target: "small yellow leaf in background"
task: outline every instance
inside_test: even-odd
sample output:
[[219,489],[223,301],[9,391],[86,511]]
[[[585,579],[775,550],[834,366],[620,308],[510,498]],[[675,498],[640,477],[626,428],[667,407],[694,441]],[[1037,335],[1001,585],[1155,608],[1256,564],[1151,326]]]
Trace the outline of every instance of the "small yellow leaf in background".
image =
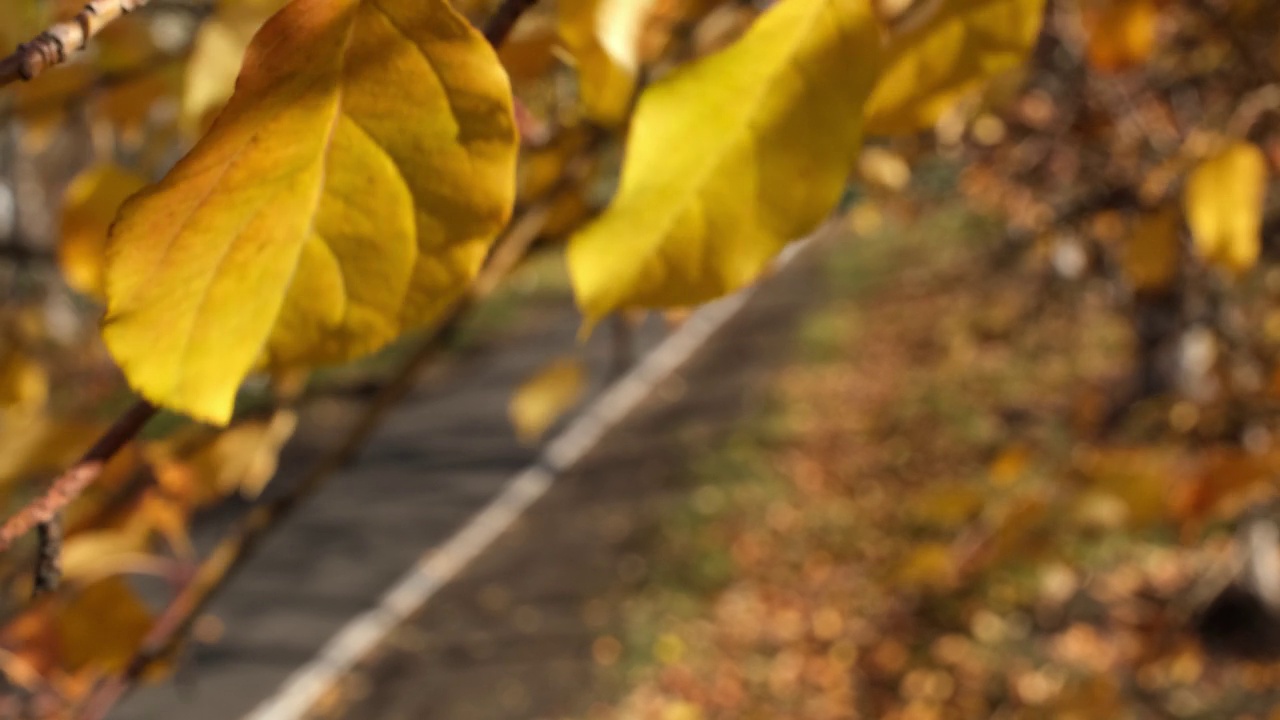
[[561,358],[550,363],[519,386],[510,400],[508,414],[521,443],[531,443],[541,437],[552,424],[577,403],[582,396],[586,386],[586,374],[580,362],[572,358]]
[[1265,156],[1259,148],[1248,142],[1235,142],[1198,165],[1187,179],[1183,201],[1196,252],[1207,261],[1236,273],[1242,273],[1256,264],[1261,248],[1261,227],[1268,172]]
[[[620,0],[561,0],[558,4],[558,27],[561,40],[572,57],[577,73],[579,97],[585,115],[594,122],[607,126],[617,125],[625,119],[635,89],[636,75],[635,68],[622,64],[606,50],[599,32],[606,4],[614,5]],[[617,38],[623,32],[613,29],[614,38],[610,41],[616,45],[622,41]],[[634,48],[628,55],[628,61],[634,61]]]
[[867,147],[862,151],[857,164],[859,174],[863,180],[875,187],[896,192],[904,190],[910,182],[912,173],[909,165],[900,154],[883,147]]
[[35,474],[61,470],[73,463],[93,442],[105,428],[97,424],[61,421],[44,415],[36,415],[0,422],[0,485]]
[[947,544],[935,542],[924,542],[917,545],[901,562],[893,571],[893,583],[917,590],[942,590],[955,584],[958,570],[951,548]]
[[280,453],[297,428],[297,412],[282,408],[266,419],[257,418],[241,421],[224,431],[195,426],[150,447],[148,460],[156,467],[157,480],[166,491],[189,507],[201,507],[235,492],[248,499],[257,497],[276,473]]
[[1136,222],[1124,251],[1122,265],[1126,275],[1134,289],[1142,291],[1158,290],[1167,287],[1177,274],[1180,254],[1181,211],[1175,206],[1166,206],[1158,211],[1143,214]]
[[644,91],[634,115],[618,194],[603,215],[569,241],[568,261],[576,297],[589,325],[619,308],[689,306],[712,299],[754,281],[783,246],[813,230],[837,203],[860,144],[859,111],[880,67],[880,44],[868,6],[860,0],[787,0],[766,11],[739,41],[722,51],[692,63]]
[[601,46],[608,56],[622,68],[633,74],[637,73],[640,67],[640,39],[656,0],[600,0],[596,18],[596,32]]
[[1086,35],[1086,56],[1091,66],[1103,72],[1113,72],[1123,70],[1144,63],[1155,48],[1159,13],[1155,0],[1087,0],[1082,7],[1083,24]]
[[180,118],[184,131],[196,136],[205,130],[213,118],[213,114],[231,97],[242,59],[251,39],[266,19],[267,15],[244,12],[227,12],[219,3],[218,12],[200,24],[192,44],[191,56],[186,65],[181,102]]
[[240,495],[248,499],[256,498],[275,475],[281,450],[297,428],[297,412],[282,410],[277,412],[268,420],[255,420],[244,422],[223,432],[208,450],[208,455],[204,459],[213,475],[215,486],[227,493],[238,490]]
[[889,43],[890,60],[866,105],[866,131],[868,135],[899,135],[913,133],[933,126],[958,97],[1022,63],[1038,37],[1044,14],[1044,0],[944,0],[934,9],[925,4],[919,11],[923,19],[918,27],[908,27],[894,34]]
[[124,579],[117,576],[99,581],[79,591],[57,612],[56,625],[65,668],[72,672],[88,668],[105,673],[119,672],[129,663],[152,624],[152,614]]
[[15,350],[5,351],[0,349],[0,410],[11,410],[26,411],[37,410],[43,407],[48,397],[49,385],[48,375],[44,368],[35,358]]
[[463,294],[511,212],[517,141],[509,84],[494,52],[482,36],[444,0],[294,0],[264,24],[248,48],[234,94],[210,130],[161,182],[133,197],[122,209],[108,240],[106,344],[133,387],[152,402],[219,425],[231,418],[237,388],[253,368],[282,369],[343,362],[375,351],[405,331],[432,322]]
[[147,551],[149,533],[134,527],[79,533],[67,539],[62,549],[61,564],[64,580],[74,582],[90,582],[114,575],[154,570],[161,559]]
[[66,192],[61,222],[61,236],[58,247],[58,259],[64,278],[73,289],[100,300],[105,296],[105,250],[109,227],[121,205],[129,197],[146,186],[146,180],[133,172],[114,164],[104,164],[84,170],[71,182]]

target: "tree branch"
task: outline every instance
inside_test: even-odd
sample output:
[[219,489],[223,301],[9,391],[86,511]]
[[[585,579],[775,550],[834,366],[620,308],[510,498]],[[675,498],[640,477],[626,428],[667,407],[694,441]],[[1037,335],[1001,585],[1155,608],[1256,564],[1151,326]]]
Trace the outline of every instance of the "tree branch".
[[139,432],[158,410],[152,404],[140,400],[116,420],[76,464],[56,479],[42,496],[29,503],[0,526],[0,552],[6,552],[18,538],[40,525],[49,523],[100,476],[107,462]]
[[47,69],[66,61],[69,52],[83,50],[89,39],[93,37],[107,25],[120,17],[144,6],[148,0],[92,0],[74,18],[54,25],[29,42],[21,44],[12,54],[0,60],[0,88],[18,80],[31,80]]

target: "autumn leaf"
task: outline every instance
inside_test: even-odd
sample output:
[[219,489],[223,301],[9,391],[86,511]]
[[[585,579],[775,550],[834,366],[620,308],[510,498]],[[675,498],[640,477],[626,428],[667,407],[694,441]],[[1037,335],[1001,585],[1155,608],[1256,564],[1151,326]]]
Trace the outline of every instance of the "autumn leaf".
[[24,417],[15,422],[4,422],[0,427],[0,485],[38,473],[59,471],[74,462],[104,429],[96,423],[62,421],[42,414],[31,417]]
[[76,534],[64,543],[61,556],[62,573],[65,580],[76,582],[90,582],[121,573],[154,572],[163,565],[163,559],[148,551],[148,534],[132,526],[122,529],[100,530]]
[[519,386],[509,402],[508,415],[522,444],[534,442],[558,419],[580,400],[586,385],[586,374],[580,363],[574,358],[560,358],[548,364]]
[[116,576],[95,582],[76,593],[57,613],[56,624],[66,669],[73,671],[89,668],[104,673],[118,672],[131,660],[152,622],[152,614],[122,577]]
[[1105,72],[1114,72],[1138,65],[1146,61],[1155,47],[1159,12],[1155,0],[1093,0],[1083,4],[1082,17],[1087,40],[1086,56],[1091,66]]
[[1044,0],[945,0],[938,4],[922,3],[919,21],[905,19],[904,26],[891,33],[887,64],[866,106],[865,130],[868,135],[897,135],[913,133],[932,126],[958,97],[1022,63],[1038,37],[1044,13]]
[[[558,35],[572,58],[577,72],[579,97],[585,116],[597,123],[607,126],[617,125],[625,119],[635,89],[636,69],[623,64],[606,49],[600,30],[605,5],[617,5],[617,0],[560,0],[557,6]],[[610,41],[617,51],[619,30],[608,30],[612,35]],[[638,4],[645,4],[645,0],[626,0]]]
[[181,101],[180,119],[184,129],[194,134],[204,130],[212,119],[212,115],[231,97],[240,67],[240,62],[253,36],[266,18],[249,12],[227,12],[223,4],[219,4],[215,14],[199,26],[192,44],[191,56],[186,64]]
[[42,365],[33,357],[16,349],[7,351],[0,350],[0,411],[11,410],[26,412],[37,410],[44,406],[48,396],[49,388],[48,374]]
[[234,94],[208,133],[161,181],[124,206],[109,238],[105,341],[133,387],[149,400],[208,422],[225,423],[231,415],[237,386],[252,369],[303,367],[348,360],[378,349],[407,329],[433,321],[463,293],[511,211],[517,143],[509,87],[494,53],[481,36],[443,0],[295,0],[265,23],[250,45]]
[[146,180],[131,171],[114,164],[103,164],[86,170],[76,176],[66,191],[62,215],[61,238],[58,247],[58,259],[64,278],[73,289],[97,299],[104,298],[105,249],[109,227],[121,205],[129,196],[145,187]]
[[590,324],[618,308],[683,306],[700,303],[736,289],[754,280],[783,246],[813,229],[837,203],[860,142],[860,109],[874,81],[880,53],[874,22],[865,4],[856,0],[792,0],[774,5],[735,45],[690,65],[645,91],[635,113],[618,195],[605,214],[571,239],[567,257],[577,300]]
[[1237,273],[1242,273],[1256,264],[1261,248],[1261,225],[1268,172],[1266,158],[1258,146],[1245,142],[1234,142],[1199,164],[1188,177],[1183,200],[1195,250],[1206,261]]

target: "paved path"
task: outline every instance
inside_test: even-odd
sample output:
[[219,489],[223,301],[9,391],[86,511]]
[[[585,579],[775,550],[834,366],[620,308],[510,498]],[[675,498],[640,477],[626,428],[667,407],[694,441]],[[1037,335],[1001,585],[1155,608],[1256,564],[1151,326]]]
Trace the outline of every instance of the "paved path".
[[[733,414],[756,373],[780,353],[801,299],[812,295],[807,271],[799,267],[775,278],[691,365],[687,378],[673,377],[635,419],[606,438],[602,447],[534,507],[533,511],[394,637],[373,665],[355,676],[376,684],[366,704],[351,710],[351,718],[524,718],[559,709],[590,683],[589,637],[581,611],[603,608],[621,556],[633,570],[638,556],[620,554],[646,518],[633,504],[657,497],[678,475],[682,446],[695,426],[724,426],[725,413]],[[562,298],[521,309],[518,330],[495,341],[502,350],[480,351],[409,397],[372,442],[360,463],[338,476],[266,544],[210,609],[226,622],[227,632],[219,645],[197,649],[188,678],[138,691],[110,717],[122,720],[227,720],[241,717],[269,695],[353,616],[369,608],[421,554],[445,540],[500,490],[504,482],[534,459],[535,451],[516,444],[504,414],[512,388],[548,360],[573,348],[578,319]],[[332,400],[314,408],[284,462],[299,469],[335,439],[359,407],[359,400]],[[603,381],[607,337],[599,332],[587,349],[600,385]],[[654,325],[641,332],[641,348],[652,346],[662,331]]]

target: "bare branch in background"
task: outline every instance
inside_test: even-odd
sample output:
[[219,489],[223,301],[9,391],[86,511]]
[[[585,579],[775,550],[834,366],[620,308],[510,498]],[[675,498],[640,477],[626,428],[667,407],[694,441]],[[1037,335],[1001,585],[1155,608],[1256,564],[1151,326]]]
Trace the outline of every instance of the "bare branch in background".
[[148,0],[92,0],[72,19],[54,25],[29,42],[21,44],[14,52],[0,61],[0,87],[10,84],[18,80],[31,80],[47,69],[66,61],[70,53],[84,49],[88,41],[113,21],[144,6]]

